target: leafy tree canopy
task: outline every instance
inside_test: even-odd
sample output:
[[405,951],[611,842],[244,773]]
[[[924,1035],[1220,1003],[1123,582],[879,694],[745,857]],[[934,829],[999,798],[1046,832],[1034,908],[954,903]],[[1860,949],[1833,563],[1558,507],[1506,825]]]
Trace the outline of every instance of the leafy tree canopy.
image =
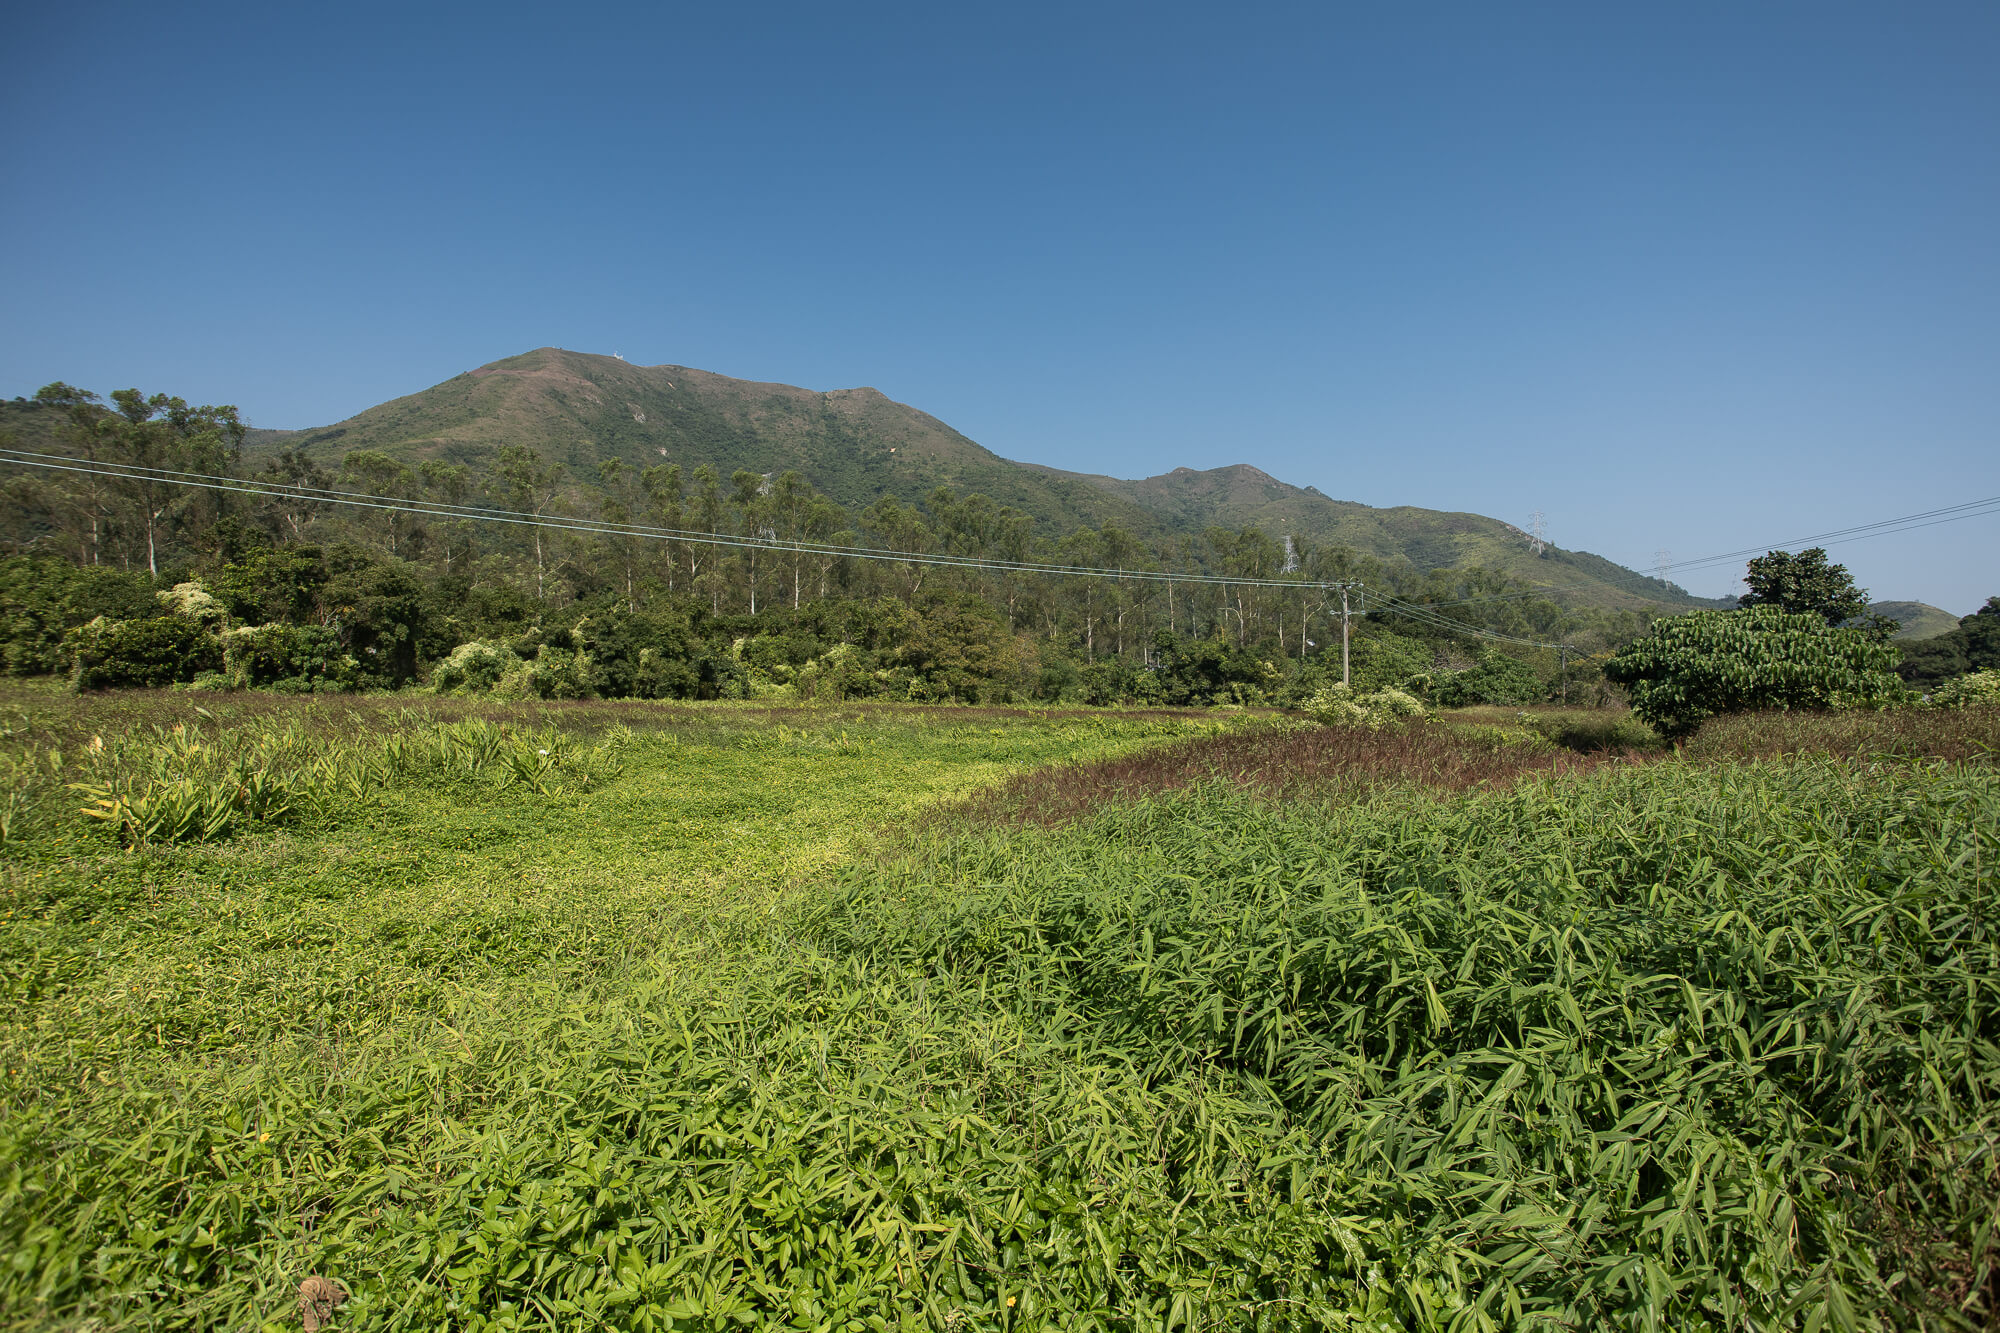
[[1750,560],[1744,580],[1750,590],[1739,598],[1739,607],[1773,606],[1790,613],[1819,615],[1831,626],[1856,621],[1868,614],[1867,590],[1857,588],[1845,566],[1829,564],[1824,548],[1812,548],[1796,554],[1776,550]]

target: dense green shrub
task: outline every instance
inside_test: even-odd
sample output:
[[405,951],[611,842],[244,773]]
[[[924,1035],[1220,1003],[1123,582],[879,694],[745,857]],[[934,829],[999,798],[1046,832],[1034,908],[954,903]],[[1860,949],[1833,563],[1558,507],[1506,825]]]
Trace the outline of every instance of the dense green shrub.
[[1532,667],[1521,660],[1490,651],[1482,654],[1478,664],[1468,670],[1436,672],[1429,680],[1429,698],[1439,707],[1462,707],[1480,705],[1519,705],[1540,702],[1545,693],[1544,687]]
[[1182,643],[1163,631],[1155,634],[1154,643],[1162,701],[1176,705],[1191,705],[1263,703],[1282,682],[1283,674],[1275,662],[1215,637]]
[[68,561],[45,555],[0,558],[0,669],[9,675],[26,676],[65,673],[73,666],[73,651],[66,638],[69,632],[101,616],[113,621],[147,618],[159,614],[151,577],[103,566],[77,567]]
[[1705,610],[1657,621],[1650,633],[1614,656],[1605,669],[1607,677],[1628,689],[1634,712],[1663,735],[1676,738],[1692,732],[1704,719],[1721,714],[1762,709],[1826,708],[1895,701],[1907,693],[1892,671],[1898,657],[1896,647],[1860,629],[1832,627],[1816,613],[1792,613],[1767,604],[1730,612]]
[[451,654],[431,669],[431,684],[440,693],[467,694],[489,691],[521,661],[506,645],[482,641],[459,644]]
[[1426,716],[1423,703],[1407,692],[1391,688],[1358,695],[1349,685],[1336,682],[1324,687],[1305,702],[1305,711],[1315,720],[1327,726],[1359,726],[1373,729],[1396,722]]
[[252,687],[288,686],[294,689],[342,688],[352,681],[357,663],[344,652],[338,634],[327,626],[267,624],[229,630],[223,635],[231,683]]
[[218,671],[225,665],[221,639],[193,619],[177,615],[119,622],[100,618],[70,632],[67,642],[73,665],[72,681],[77,689],[154,688],[192,680],[200,673]]
[[1931,695],[1929,701],[1932,706],[1948,708],[2000,705],[2000,670],[1986,670],[1972,673],[1947,682]]
[[794,682],[800,698],[830,701],[867,697],[877,692],[878,684],[874,676],[873,658],[850,644],[836,644],[800,668]]
[[[1364,693],[1386,688],[1406,689],[1417,678],[1431,672],[1434,655],[1433,648],[1422,640],[1397,634],[1377,626],[1365,625],[1353,638],[1350,653],[1350,667],[1353,687]],[[1338,672],[1338,644],[1333,644],[1325,656],[1333,671]]]

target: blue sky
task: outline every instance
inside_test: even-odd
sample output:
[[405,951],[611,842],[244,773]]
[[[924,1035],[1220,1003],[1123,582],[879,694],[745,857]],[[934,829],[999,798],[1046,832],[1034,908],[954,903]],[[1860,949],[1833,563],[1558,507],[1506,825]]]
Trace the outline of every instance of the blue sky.
[[[59,379],[236,403],[260,426],[321,425],[500,357],[548,344],[823,388],[872,384],[1012,458],[1131,477],[1242,461],[1344,499],[1482,512],[1522,525],[1541,509],[1553,540],[1650,570],[1661,548],[1686,559],[2000,494],[2000,6],[1911,3],[900,6],[48,5],[10,15],[0,154],[10,190],[0,217],[0,397]],[[1876,597],[1926,599],[1963,615],[2000,590],[1999,516],[1831,547]],[[1722,594],[1740,569],[1686,573],[1695,592]]]

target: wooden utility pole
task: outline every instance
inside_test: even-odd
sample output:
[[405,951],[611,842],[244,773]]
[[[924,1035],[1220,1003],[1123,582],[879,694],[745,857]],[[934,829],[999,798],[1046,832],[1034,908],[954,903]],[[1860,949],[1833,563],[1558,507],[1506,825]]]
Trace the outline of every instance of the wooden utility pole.
[[1341,584],[1342,608],[1342,680],[1344,686],[1350,686],[1350,643],[1348,585]]
[[1349,597],[1351,592],[1359,590],[1364,586],[1357,582],[1343,582],[1326,586],[1339,588],[1341,599],[1342,667],[1342,685],[1351,687],[1350,658],[1350,619],[1351,611]]

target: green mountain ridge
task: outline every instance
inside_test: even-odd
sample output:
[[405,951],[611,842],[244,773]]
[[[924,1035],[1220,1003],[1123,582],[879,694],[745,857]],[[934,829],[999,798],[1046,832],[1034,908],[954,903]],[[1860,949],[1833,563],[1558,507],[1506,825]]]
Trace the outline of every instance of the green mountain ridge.
[[[977,492],[1028,515],[1044,537],[1115,524],[1143,539],[1197,538],[1210,527],[1250,527],[1306,547],[1345,547],[1386,562],[1407,562],[1419,571],[1475,565],[1507,574],[1581,606],[1674,610],[1717,604],[1589,553],[1546,546],[1538,553],[1521,529],[1487,516],[1404,507],[1376,508],[1285,483],[1246,463],[1201,471],[1184,467],[1139,481],[1084,474],[1004,459],[932,416],[867,387],[827,391],[733,378],[682,365],[637,366],[616,357],[546,347],[483,365],[421,391],[383,403],[329,426],[300,430],[252,430],[244,447],[253,461],[294,449],[331,470],[353,451],[376,451],[411,465],[433,460],[466,465],[478,478],[489,476],[502,448],[526,445],[564,468],[579,491],[596,488],[599,463],[616,458],[634,467],[713,464],[725,479],[740,468],[768,475],[795,469],[815,487],[854,512],[886,496],[917,505],[941,486],[963,495]],[[57,438],[52,419],[18,399],[0,417],[25,447],[49,447]]]
[[1733,604],[1694,597],[1678,587],[1632,571],[1594,554],[1546,546],[1538,554],[1523,530],[1484,515],[1403,506],[1380,508],[1330,498],[1312,487],[1297,488],[1247,464],[1200,471],[1185,467],[1138,481],[1044,469],[1054,475],[1073,477],[1130,500],[1184,528],[1255,526],[1269,533],[1299,536],[1323,545],[1346,545],[1382,560],[1405,558],[1420,569],[1477,566],[1500,571],[1556,594],[1568,593],[1595,604],[1625,606],[1666,605],[1678,607]]

